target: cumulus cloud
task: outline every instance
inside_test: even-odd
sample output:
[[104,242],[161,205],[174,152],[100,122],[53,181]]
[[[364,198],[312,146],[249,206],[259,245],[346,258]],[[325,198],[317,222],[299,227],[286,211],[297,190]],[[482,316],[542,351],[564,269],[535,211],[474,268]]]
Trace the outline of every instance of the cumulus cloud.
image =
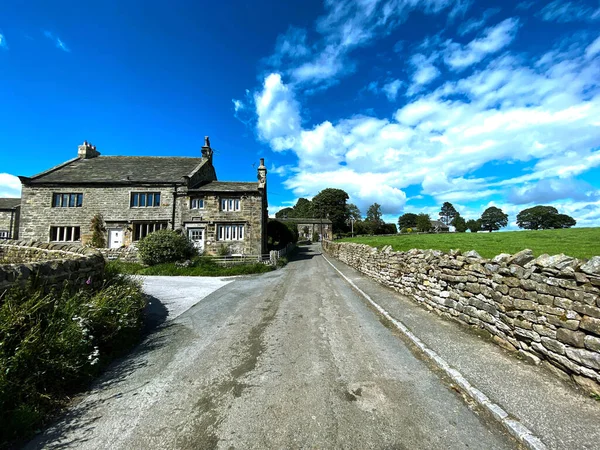
[[535,183],[527,183],[520,187],[513,188],[508,196],[508,200],[515,204],[523,204],[534,203],[538,204],[551,202],[563,199],[569,199],[577,201],[596,201],[600,199],[600,192],[587,183],[570,178],[564,179],[557,178],[553,179],[542,179]]
[[0,197],[20,197],[21,193],[21,183],[18,177],[7,173],[0,173]]
[[283,83],[280,74],[273,73],[267,76],[264,81],[263,90],[255,94],[254,99],[256,109],[256,113],[258,117],[257,128],[260,138],[270,143],[272,148],[277,151],[282,151],[292,148],[301,131],[300,106],[290,88]]
[[[327,187],[343,188],[364,212],[373,201],[381,204],[385,214],[397,214],[418,197],[431,197],[437,202],[450,201],[464,209],[463,216],[477,218],[485,207],[482,203],[501,205],[512,216],[526,205],[535,202],[557,205],[569,201],[583,208],[588,203],[598,204],[597,194],[574,181],[577,176],[600,166],[600,79],[600,55],[598,42],[582,34],[551,44],[545,54],[513,55],[507,51],[520,25],[517,19],[511,18],[487,28],[464,46],[443,39],[441,34],[426,39],[407,62],[409,98],[407,102],[389,115],[353,114],[312,123],[301,105],[303,88],[287,71],[266,75],[263,86],[253,96],[259,137],[277,151],[288,150],[297,156],[296,166],[285,169],[285,185],[297,196],[311,196]],[[401,80],[389,78],[384,81],[371,83],[364,89],[396,99]],[[348,42],[357,43],[375,29],[357,30],[350,27],[345,35]],[[444,62],[455,72],[451,78],[442,79],[439,72]],[[406,188],[420,186],[420,195],[407,199]],[[383,87],[395,82],[398,87],[385,92]],[[476,175],[484,168],[492,175],[484,177]],[[332,3],[327,3],[332,13],[338,8]],[[587,221],[592,221],[593,212],[586,212]],[[365,0],[363,8],[375,2]]]

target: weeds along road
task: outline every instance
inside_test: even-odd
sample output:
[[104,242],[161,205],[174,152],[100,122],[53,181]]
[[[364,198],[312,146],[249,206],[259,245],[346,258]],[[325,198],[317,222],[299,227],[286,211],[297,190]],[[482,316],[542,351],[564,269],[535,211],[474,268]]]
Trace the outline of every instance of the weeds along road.
[[[156,331],[131,355],[118,364],[59,422],[29,444],[29,448],[128,449],[204,449],[293,448],[412,449],[515,448],[516,444],[492,420],[473,410],[423,362],[414,356],[404,343],[380,322],[379,318],[323,259],[317,246],[301,248],[298,257],[285,268],[265,275],[240,278],[212,293],[189,310]],[[163,281],[177,286],[177,277]]]

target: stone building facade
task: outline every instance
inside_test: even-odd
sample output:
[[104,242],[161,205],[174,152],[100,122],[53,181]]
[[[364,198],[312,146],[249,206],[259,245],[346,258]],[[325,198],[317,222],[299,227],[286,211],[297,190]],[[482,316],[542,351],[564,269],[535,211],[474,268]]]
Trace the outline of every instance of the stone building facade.
[[159,229],[179,230],[187,235],[201,251],[211,255],[224,250],[236,254],[264,254],[267,250],[267,214],[266,168],[262,159],[258,171],[258,182],[218,182],[213,162],[213,152],[207,136],[199,158],[103,156],[90,144],[86,142],[78,148],[78,157],[32,177],[20,177],[22,184],[21,217],[19,231],[20,239],[59,243],[89,244],[92,236],[91,220],[97,213],[103,217],[107,247],[116,248],[133,245],[148,234]]
[[333,239],[332,221],[328,219],[314,218],[278,218],[277,220],[281,222],[291,222],[297,225],[299,240],[311,240],[314,234],[315,233],[319,235],[321,239]]
[[5,239],[17,239],[18,235],[20,214],[20,198],[0,198],[0,240]]

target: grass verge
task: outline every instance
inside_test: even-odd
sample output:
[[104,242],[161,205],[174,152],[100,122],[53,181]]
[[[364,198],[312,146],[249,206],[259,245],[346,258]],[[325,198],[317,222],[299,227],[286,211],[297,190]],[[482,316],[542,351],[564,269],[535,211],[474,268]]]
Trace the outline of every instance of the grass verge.
[[58,410],[68,402],[69,397],[88,384],[112,359],[123,354],[135,345],[140,339],[145,301],[139,284],[127,277],[112,277],[106,280],[102,288],[95,290],[85,288],[76,290],[67,285],[62,291],[48,293],[30,286],[23,288],[13,288],[0,296],[0,448],[6,448],[29,436],[46,422]]
[[600,254],[600,228],[574,228],[551,230],[498,232],[422,234],[404,234],[393,236],[365,236],[342,239],[341,241],[365,244],[379,248],[390,244],[395,251],[406,251],[414,248],[421,249],[433,249],[447,252],[451,249],[460,249],[464,251],[475,250],[482,256],[486,258],[492,258],[501,253],[507,253],[514,254],[526,248],[531,249],[536,256],[546,253],[551,255],[563,253],[576,258],[587,259]]
[[106,270],[112,273],[135,275],[187,276],[228,276],[243,275],[269,272],[275,269],[271,266],[259,263],[234,265],[230,266],[222,266],[209,259],[200,257],[193,260],[189,266],[183,267],[174,263],[165,263],[152,266],[147,266],[137,263],[124,262],[119,260],[108,262]]

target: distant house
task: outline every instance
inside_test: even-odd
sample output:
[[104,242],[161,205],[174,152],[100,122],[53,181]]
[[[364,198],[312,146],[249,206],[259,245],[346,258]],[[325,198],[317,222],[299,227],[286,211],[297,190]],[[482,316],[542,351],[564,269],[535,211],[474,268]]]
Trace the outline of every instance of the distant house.
[[258,168],[258,182],[230,182],[218,181],[213,163],[213,151],[207,136],[199,157],[101,156],[94,146],[86,142],[79,146],[77,157],[32,177],[20,177],[22,184],[21,216],[19,232],[20,239],[32,239],[47,242],[65,242],[86,245],[91,239],[90,223],[95,214],[100,213],[104,220],[108,247],[115,248],[132,245],[152,232],[162,229],[179,230],[188,236],[200,250],[213,255],[225,247],[230,253],[251,254],[264,254],[267,250],[267,199],[266,180],[267,170],[262,159]]
[[315,232],[319,236],[319,240],[333,238],[332,221],[328,219],[314,218],[279,218],[276,220],[283,222],[291,222],[296,224],[300,241],[301,240],[311,240]]
[[434,232],[449,232],[449,227],[442,222],[440,221],[432,220],[431,223],[432,227],[431,231]]
[[0,239],[16,239],[19,237],[18,232],[19,228],[20,210],[21,198],[0,198]]

